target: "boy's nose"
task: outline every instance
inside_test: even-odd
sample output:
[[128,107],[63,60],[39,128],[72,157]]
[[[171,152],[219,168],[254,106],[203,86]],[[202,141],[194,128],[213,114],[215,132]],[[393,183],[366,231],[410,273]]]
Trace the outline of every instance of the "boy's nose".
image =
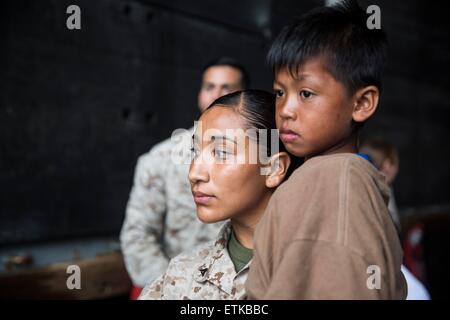
[[284,119],[288,119],[295,120],[296,118],[295,108],[296,102],[291,99],[289,99],[285,102],[283,102],[277,103],[276,109],[279,116],[280,117]]

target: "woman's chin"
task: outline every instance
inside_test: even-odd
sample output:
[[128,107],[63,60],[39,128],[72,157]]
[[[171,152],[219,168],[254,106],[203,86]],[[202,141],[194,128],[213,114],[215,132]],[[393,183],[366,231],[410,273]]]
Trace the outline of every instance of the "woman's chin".
[[210,210],[204,210],[203,208],[197,210],[197,215],[198,219],[204,223],[215,223],[223,220],[226,219],[221,216],[210,212],[204,212]]

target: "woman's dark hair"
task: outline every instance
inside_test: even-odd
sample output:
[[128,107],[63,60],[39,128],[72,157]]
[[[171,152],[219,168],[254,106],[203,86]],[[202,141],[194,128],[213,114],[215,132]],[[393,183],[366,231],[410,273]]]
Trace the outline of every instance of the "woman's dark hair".
[[[276,129],[275,114],[275,95],[266,91],[260,90],[250,89],[248,90],[237,91],[220,97],[213,102],[206,110],[208,110],[218,106],[232,108],[242,116],[246,123],[245,130],[250,129],[256,129],[256,138],[259,144],[258,129],[265,129],[267,133],[267,156],[272,156],[273,155],[271,143],[272,139],[272,129]],[[290,154],[291,162],[286,178],[303,162],[303,159],[298,158]],[[285,151],[287,152],[283,144],[279,139],[278,133],[276,133],[276,139],[278,139],[279,151]]]

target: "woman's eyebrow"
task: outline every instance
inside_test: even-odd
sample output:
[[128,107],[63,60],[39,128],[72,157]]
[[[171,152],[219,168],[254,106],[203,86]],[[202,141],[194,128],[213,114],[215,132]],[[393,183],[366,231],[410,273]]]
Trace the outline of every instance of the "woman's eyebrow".
[[227,140],[234,143],[235,144],[237,144],[237,142],[235,138],[228,137],[224,135],[222,136],[218,136],[215,135],[211,136],[211,141],[215,141],[218,140],[220,141]]
[[[225,136],[212,135],[209,139],[210,141],[214,141],[218,140],[220,141],[227,140],[234,143],[235,144],[237,144],[237,142],[235,138],[233,138],[223,135]],[[201,139],[199,138],[197,134],[193,134],[192,137],[192,141],[195,143],[199,143]]]

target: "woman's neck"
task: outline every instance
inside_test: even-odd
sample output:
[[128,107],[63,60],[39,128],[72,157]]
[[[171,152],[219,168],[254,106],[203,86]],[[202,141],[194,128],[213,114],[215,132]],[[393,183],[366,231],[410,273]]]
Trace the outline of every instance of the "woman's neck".
[[253,249],[253,238],[255,227],[256,226],[247,225],[240,222],[239,221],[231,220],[232,230],[236,238],[240,244],[246,248],[251,249]]
[[238,216],[234,218],[231,218],[231,223],[232,229],[236,238],[241,245],[249,249],[253,249],[253,238],[255,229],[259,221],[263,215],[272,194],[272,192],[270,192],[260,201],[260,205],[252,213],[248,213],[244,216]]

